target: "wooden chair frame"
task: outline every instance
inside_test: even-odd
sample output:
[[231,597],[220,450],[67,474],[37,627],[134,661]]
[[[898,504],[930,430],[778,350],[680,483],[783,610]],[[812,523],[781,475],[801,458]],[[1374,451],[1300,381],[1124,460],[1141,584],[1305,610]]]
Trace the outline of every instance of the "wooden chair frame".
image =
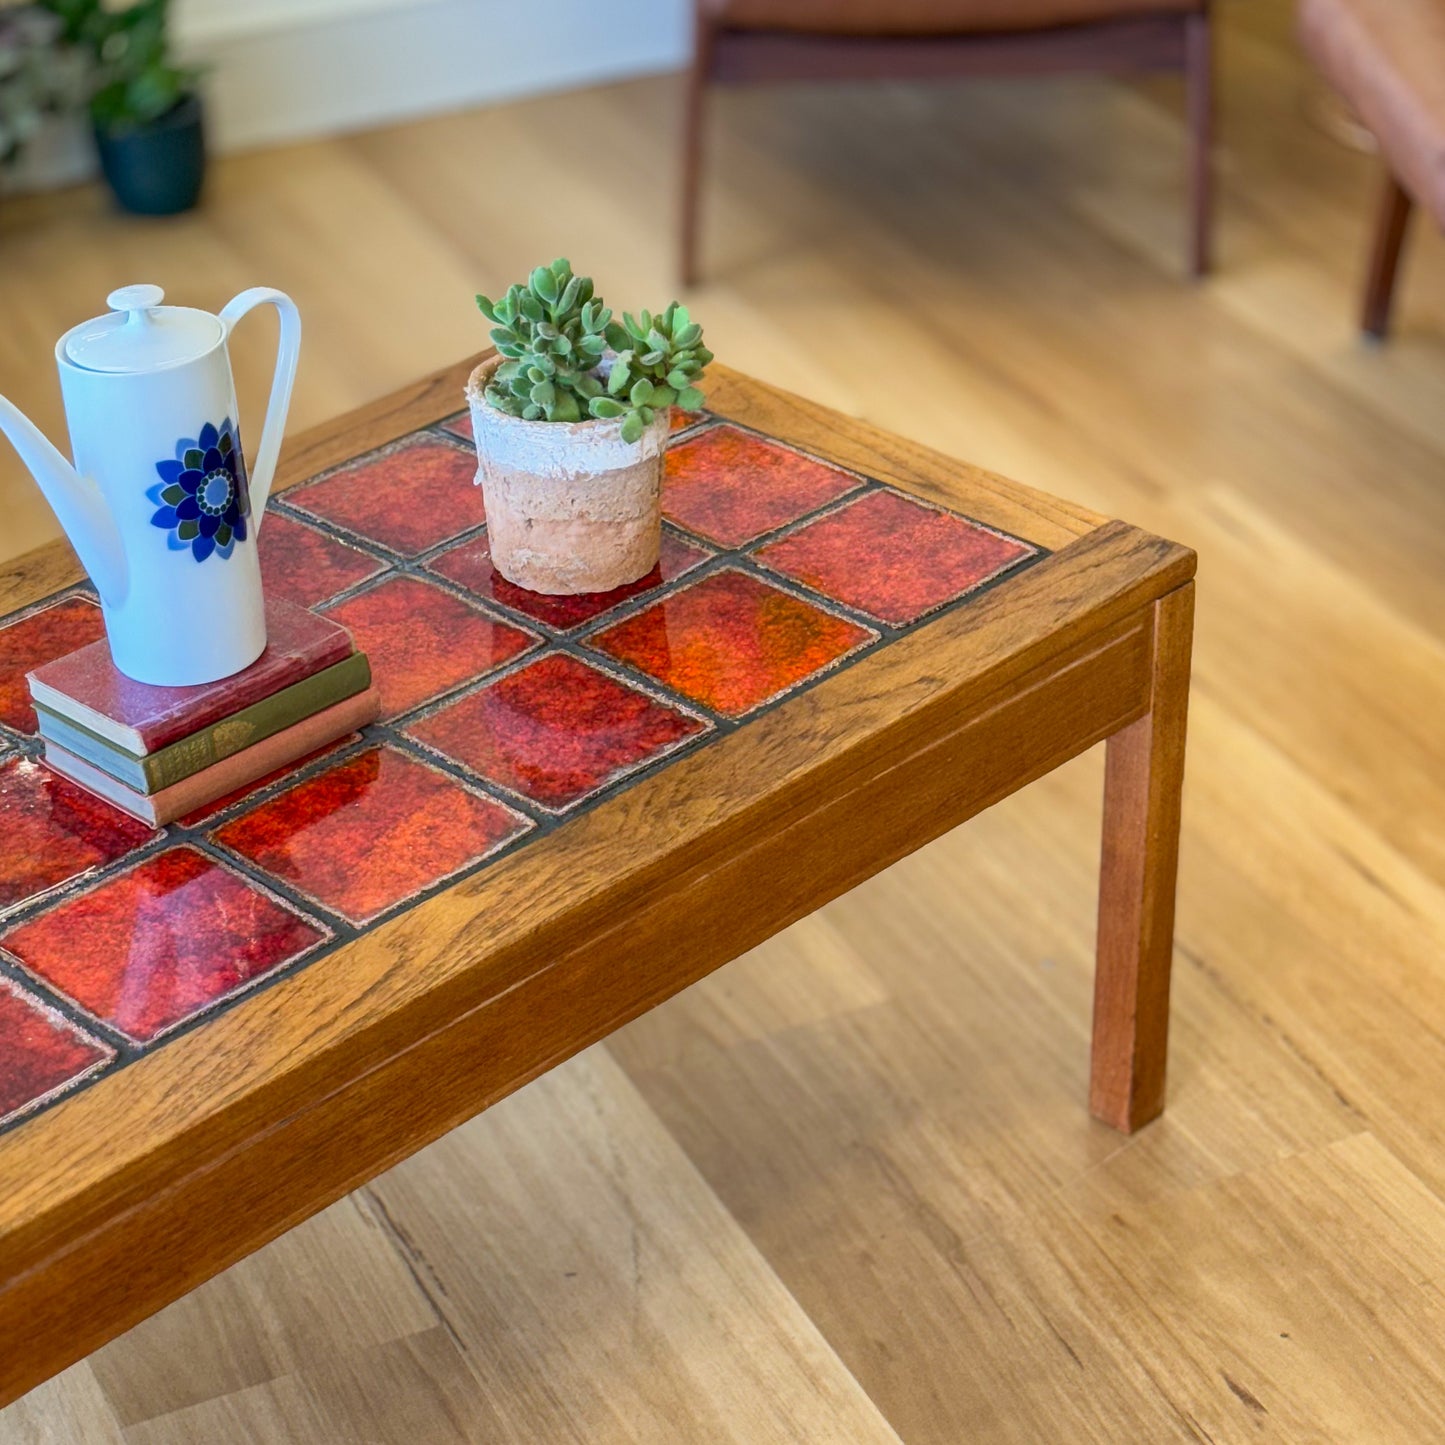
[[1383,339],[1388,335],[1400,261],[1414,207],[1413,199],[1392,171],[1387,171],[1379,204],[1367,274],[1361,322],[1363,332],[1376,339]]
[[1144,16],[1030,31],[912,37],[838,35],[735,29],[722,26],[697,5],[694,56],[687,78],[682,163],[680,271],[684,285],[697,282],[701,175],[706,93],[711,85],[785,81],[887,79],[923,80],[980,76],[1165,71],[1182,73],[1186,83],[1189,138],[1189,268],[1194,277],[1206,276],[1211,266],[1214,100],[1212,19],[1207,0],[1197,11]]

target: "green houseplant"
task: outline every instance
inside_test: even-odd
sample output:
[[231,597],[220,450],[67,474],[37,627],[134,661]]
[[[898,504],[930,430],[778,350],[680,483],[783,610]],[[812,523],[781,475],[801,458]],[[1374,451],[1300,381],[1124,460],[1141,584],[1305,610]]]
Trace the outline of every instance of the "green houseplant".
[[47,115],[78,105],[83,93],[83,65],[74,51],[63,43],[63,28],[55,17],[36,6],[0,6],[0,168],[12,164],[40,130]]
[[595,293],[591,279],[575,275],[567,259],[558,259],[513,286],[497,302],[480,294],[476,303],[490,323],[498,355],[476,369],[467,387],[479,460],[478,480],[485,488],[492,564],[511,582],[544,593],[602,592],[635,581],[657,566],[661,537],[661,474],[672,406],[696,410],[705,400],[700,385],[712,355],[686,308],[675,302],[659,313],[624,314],[620,321]]
[[198,90],[199,70],[176,64],[170,46],[170,0],[136,0],[120,5],[102,0],[42,0],[62,24],[64,40],[89,52],[94,69],[90,106],[102,171],[122,207],[140,214],[165,215],[190,209],[196,202],[205,176],[204,116]]

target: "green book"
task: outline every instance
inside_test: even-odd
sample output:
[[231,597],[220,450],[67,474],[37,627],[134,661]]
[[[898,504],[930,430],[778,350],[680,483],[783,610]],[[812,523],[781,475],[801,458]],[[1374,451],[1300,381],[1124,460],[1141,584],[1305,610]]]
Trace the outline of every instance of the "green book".
[[35,704],[41,737],[62,747],[137,792],[151,795],[370,687],[370,665],[364,653],[354,652],[347,658],[190,735],[147,755],[137,755],[40,703]]

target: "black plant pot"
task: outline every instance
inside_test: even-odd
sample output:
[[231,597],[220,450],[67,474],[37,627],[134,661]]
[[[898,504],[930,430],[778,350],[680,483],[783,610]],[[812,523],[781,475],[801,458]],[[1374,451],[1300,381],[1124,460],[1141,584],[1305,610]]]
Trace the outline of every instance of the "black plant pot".
[[200,98],[193,94],[182,100],[158,120],[143,126],[109,129],[96,125],[96,136],[102,171],[122,209],[141,215],[171,215],[191,209],[198,200],[205,173],[203,113]]

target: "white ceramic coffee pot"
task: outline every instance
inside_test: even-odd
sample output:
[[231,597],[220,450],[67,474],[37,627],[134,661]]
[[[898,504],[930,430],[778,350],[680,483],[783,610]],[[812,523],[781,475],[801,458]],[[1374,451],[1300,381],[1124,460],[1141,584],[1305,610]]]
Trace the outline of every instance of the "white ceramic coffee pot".
[[[160,287],[137,284],[112,293],[109,314],[74,327],[57,342],[56,355],[74,460],[73,468],[28,419],[0,396],[0,425],[40,485],[99,594],[113,659],[120,672],[145,683],[175,686],[213,681],[243,670],[260,656],[267,642],[256,538],[275,471],[298,360],[301,326],[296,306],[284,293],[263,287],[245,291],[216,314],[164,304]],[[278,355],[268,411],[250,475],[243,458],[228,339],[239,318],[261,303],[275,305],[281,319]]]

